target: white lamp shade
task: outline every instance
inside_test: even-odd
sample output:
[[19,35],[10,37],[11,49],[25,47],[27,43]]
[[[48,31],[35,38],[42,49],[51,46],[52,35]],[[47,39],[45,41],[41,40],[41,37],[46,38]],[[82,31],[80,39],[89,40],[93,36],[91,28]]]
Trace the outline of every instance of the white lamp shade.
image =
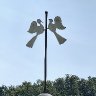
[[53,96],[50,94],[46,93],[42,93],[37,96]]

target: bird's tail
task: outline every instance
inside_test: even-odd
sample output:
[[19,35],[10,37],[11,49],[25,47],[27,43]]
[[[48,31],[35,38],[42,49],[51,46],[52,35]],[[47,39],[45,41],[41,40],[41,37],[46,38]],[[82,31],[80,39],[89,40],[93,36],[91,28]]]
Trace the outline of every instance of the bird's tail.
[[27,47],[32,48],[37,37],[37,35],[33,37],[26,45]]
[[55,32],[53,32],[57,39],[59,43],[59,44],[63,44],[67,39],[66,39],[60,35]]

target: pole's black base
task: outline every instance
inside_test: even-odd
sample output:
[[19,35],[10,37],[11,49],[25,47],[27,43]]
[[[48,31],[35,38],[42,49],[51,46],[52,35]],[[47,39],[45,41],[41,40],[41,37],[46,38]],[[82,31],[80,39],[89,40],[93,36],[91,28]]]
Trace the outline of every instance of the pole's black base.
[[53,96],[50,94],[46,93],[42,93],[37,96]]

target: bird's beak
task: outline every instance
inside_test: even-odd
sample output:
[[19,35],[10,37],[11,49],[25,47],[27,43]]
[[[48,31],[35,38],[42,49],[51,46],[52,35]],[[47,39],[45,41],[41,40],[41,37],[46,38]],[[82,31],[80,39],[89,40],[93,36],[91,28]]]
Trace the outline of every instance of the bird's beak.
[[66,28],[65,26],[64,29]]
[[53,20],[51,19],[48,20],[51,22],[53,22]]

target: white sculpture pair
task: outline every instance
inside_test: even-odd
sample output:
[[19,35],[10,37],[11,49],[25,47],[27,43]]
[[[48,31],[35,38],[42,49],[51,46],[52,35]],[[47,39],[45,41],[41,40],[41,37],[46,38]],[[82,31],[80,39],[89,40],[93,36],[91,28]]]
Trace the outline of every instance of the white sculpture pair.
[[[62,21],[60,17],[58,16],[57,16],[54,18],[54,24],[52,19],[49,19],[49,21],[48,28],[46,29],[48,29],[52,32],[54,33],[55,37],[56,37],[59,44],[63,44],[66,40],[65,38],[60,35],[56,32],[56,29],[58,29],[62,30],[66,28],[66,26],[65,28],[62,24]],[[32,34],[32,33],[36,33],[36,34],[26,45],[27,47],[32,48],[35,41],[38,35],[42,34],[44,31],[44,26],[42,24],[43,22],[39,19],[37,19],[37,22],[35,21],[32,22],[28,31],[28,32]],[[38,27],[38,25],[39,25],[39,26]]]

